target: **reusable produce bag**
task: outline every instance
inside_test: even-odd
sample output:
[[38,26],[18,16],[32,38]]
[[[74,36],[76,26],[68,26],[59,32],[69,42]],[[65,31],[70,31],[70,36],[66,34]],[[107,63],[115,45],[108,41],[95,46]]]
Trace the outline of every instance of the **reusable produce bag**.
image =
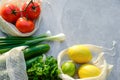
[[[35,29],[31,32],[27,33],[23,33],[18,30],[15,26],[14,24],[13,26],[13,24],[6,21],[0,16],[0,29],[5,33],[12,36],[23,36],[21,37],[29,36],[33,34],[37,31],[40,26],[41,14],[41,12],[39,17],[40,18],[38,18],[34,21],[35,23]],[[14,4],[20,7],[21,9],[21,5],[22,6],[24,2],[31,1],[29,0],[0,0],[0,8],[4,7],[3,6],[3,5],[12,3],[13,4]],[[34,1],[39,3],[41,7],[41,3],[40,0],[34,0]]]
[[18,47],[14,48],[7,52],[1,55],[0,56],[0,80],[28,80],[27,74],[26,71],[26,66],[24,58],[24,54],[23,54],[22,50],[26,48],[25,46],[20,46],[22,47]]
[[113,65],[108,64],[105,58],[104,57],[104,52],[109,52],[109,50],[101,47],[99,46],[89,44],[85,44],[82,46],[85,46],[89,48],[93,55],[93,58],[91,62],[89,63],[92,64],[98,67],[99,69],[100,67],[101,73],[99,76],[95,77],[86,78],[80,79],[76,76],[74,78],[67,75],[63,73],[61,69],[61,65],[66,61],[69,61],[70,60],[67,54],[67,49],[64,50],[60,52],[57,59],[58,61],[58,66],[61,72],[61,74],[59,75],[62,79],[63,80],[106,80],[106,79],[110,72],[113,66]]

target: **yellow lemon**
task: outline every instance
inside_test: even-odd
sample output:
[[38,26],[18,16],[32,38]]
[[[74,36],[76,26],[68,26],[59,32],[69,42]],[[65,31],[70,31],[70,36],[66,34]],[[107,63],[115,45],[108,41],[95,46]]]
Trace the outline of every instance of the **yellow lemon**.
[[76,68],[74,63],[72,62],[66,62],[62,64],[62,69],[63,73],[69,75],[69,76],[73,76],[75,73]]
[[101,70],[97,67],[93,65],[89,64],[85,64],[81,66],[78,70],[78,74],[80,78],[85,78],[98,76],[101,72]]
[[78,63],[85,63],[89,62],[92,58],[92,54],[88,47],[81,45],[75,45],[69,48],[68,49],[68,54],[71,60],[72,60]]

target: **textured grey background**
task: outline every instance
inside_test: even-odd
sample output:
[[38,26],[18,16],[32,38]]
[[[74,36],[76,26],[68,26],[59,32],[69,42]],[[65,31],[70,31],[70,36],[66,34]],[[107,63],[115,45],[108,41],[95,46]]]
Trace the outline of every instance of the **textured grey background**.
[[[37,33],[44,32],[47,30],[51,30],[52,33],[55,34],[62,32],[66,35],[66,41],[63,43],[52,43],[52,47],[50,53],[49,51],[49,55],[57,56],[57,55],[61,50],[74,44],[85,44],[90,43],[88,44],[93,44],[109,48],[113,47],[112,46],[112,41],[116,41],[117,43],[115,47],[114,51],[109,54],[106,54],[105,57],[109,63],[114,65],[114,67],[110,75],[107,80],[119,80],[120,78],[120,49],[119,51],[120,45],[120,4],[120,0],[45,0],[51,3],[47,4],[45,3],[47,2],[43,2],[44,6],[43,7],[43,17],[41,22],[41,26],[42,25],[40,29]],[[113,55],[112,57],[112,53],[115,53],[114,57]]]
[[[85,44],[90,43],[88,44],[93,44],[110,48],[112,47],[112,41],[116,41],[117,43],[113,52],[116,55],[112,56],[112,51],[110,54],[106,54],[105,57],[109,63],[114,65],[114,67],[110,75],[107,80],[120,80],[120,38],[120,0],[43,0],[42,5],[43,10],[42,11],[42,19],[40,25],[41,25],[39,30],[37,31],[35,35],[42,33],[43,33],[48,30],[49,30],[53,33],[51,34],[55,34],[63,32],[66,36],[66,41],[62,43],[54,42],[50,42],[51,46],[51,49],[48,55],[52,55],[56,57],[61,50],[73,45],[74,44]],[[3,36],[3,35],[0,31],[0,35]]]

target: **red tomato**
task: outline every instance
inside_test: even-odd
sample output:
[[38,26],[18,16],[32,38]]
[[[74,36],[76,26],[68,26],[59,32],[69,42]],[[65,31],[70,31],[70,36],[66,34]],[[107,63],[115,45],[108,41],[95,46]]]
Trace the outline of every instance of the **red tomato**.
[[28,20],[24,17],[22,17],[20,18],[16,21],[16,27],[20,32],[24,33],[28,33],[33,31],[35,27],[34,23],[32,22],[34,21]]
[[11,4],[8,4],[4,5],[1,9],[1,16],[7,21],[13,23],[17,22],[16,21],[20,16],[20,9],[15,5]]
[[[27,1],[25,4],[22,6],[23,14],[24,17],[27,17],[29,19],[33,20],[39,17],[41,11],[40,5],[37,2],[34,2],[29,4]],[[26,9],[26,10],[25,9]],[[25,10],[25,11],[24,11]]]

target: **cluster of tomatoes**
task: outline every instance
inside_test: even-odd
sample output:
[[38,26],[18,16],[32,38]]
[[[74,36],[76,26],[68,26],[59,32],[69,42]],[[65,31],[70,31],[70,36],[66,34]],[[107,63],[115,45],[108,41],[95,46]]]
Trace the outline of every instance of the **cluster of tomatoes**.
[[32,1],[34,0],[29,1],[31,2],[26,2],[23,4],[21,8],[20,9],[17,5],[11,4],[6,4],[2,7],[1,12],[1,14],[2,18],[6,20],[6,21],[11,23],[15,25],[18,30],[23,33],[28,33],[33,31],[35,27],[34,20],[38,18],[41,12],[41,9],[39,3],[35,2]]

